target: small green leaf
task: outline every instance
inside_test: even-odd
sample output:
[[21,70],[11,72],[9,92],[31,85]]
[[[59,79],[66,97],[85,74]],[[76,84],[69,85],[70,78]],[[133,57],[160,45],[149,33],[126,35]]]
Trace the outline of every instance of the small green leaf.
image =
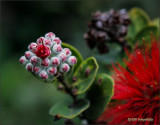
[[76,70],[83,60],[83,58],[78,50],[74,47],[68,44],[63,42],[62,45],[63,48],[69,48],[71,50],[73,57],[74,55],[77,59],[77,62],[74,66],[74,71],[72,72],[76,71]]
[[49,114],[53,116],[57,116],[56,115],[61,118],[61,117],[69,119],[71,119],[77,116],[84,111],[90,106],[90,102],[89,101],[85,99],[80,99],[82,100],[78,100],[76,104],[75,103],[73,106],[71,102],[62,102],[55,105],[50,109]]
[[89,58],[82,62],[82,63],[78,68],[74,74],[73,76],[76,78],[77,78],[77,80],[73,85],[73,87],[77,89],[76,95],[77,94],[81,94],[85,92],[92,84],[92,82],[93,82],[96,75],[98,69],[98,65],[96,59],[93,57],[89,57]]
[[86,114],[87,119],[92,120],[92,121],[97,119],[103,112],[105,110],[106,106],[110,101],[110,100],[113,95],[113,87],[114,83],[111,77],[103,73],[97,75],[95,80],[93,84],[89,90],[87,92],[87,96],[86,94],[87,99],[89,99],[91,104],[89,108],[85,111],[85,116]]
[[132,8],[129,13],[130,19],[131,19],[131,23],[128,28],[128,32],[127,37],[130,39],[134,39],[134,38],[137,33],[138,32],[148,24],[150,20],[149,16],[141,9],[139,8]]
[[156,37],[158,37],[158,28],[155,26],[148,26],[144,28],[143,28],[136,36],[134,40],[134,43],[139,42],[137,43],[141,46],[143,43],[143,39],[146,40],[144,41],[150,43],[151,39],[151,33]]

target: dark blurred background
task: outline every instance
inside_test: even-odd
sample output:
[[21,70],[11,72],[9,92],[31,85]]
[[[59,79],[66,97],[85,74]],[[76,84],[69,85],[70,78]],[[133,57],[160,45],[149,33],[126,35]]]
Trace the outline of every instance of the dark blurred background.
[[113,8],[117,10],[120,9],[125,8],[129,10],[133,7],[139,7],[145,10],[152,19],[158,16],[158,8],[159,4],[158,0],[100,0],[66,1],[60,1],[43,1],[39,2],[35,1],[25,2],[26,1],[18,2],[9,2],[1,1],[1,27],[0,25],[1,32],[0,37],[1,51],[0,82],[1,82],[0,87],[0,125],[47,125],[54,124],[52,121],[53,117],[49,116],[48,111],[51,106],[57,102],[70,99],[70,97],[56,90],[53,84],[48,84],[40,82],[39,80],[35,78],[20,65],[19,61],[19,57],[23,55],[27,48],[30,42],[34,42],[39,37],[44,35],[48,32],[54,32],[62,41],[70,44],[76,47],[81,53],[84,58],[90,56],[90,50],[87,46],[83,38],[83,34],[86,32],[87,28],[86,29],[87,22],[90,18],[92,13],[98,10],[105,11]]

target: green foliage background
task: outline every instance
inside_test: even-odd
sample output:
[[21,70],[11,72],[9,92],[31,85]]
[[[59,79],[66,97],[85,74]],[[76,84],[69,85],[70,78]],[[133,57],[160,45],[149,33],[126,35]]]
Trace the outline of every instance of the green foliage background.
[[1,101],[0,106],[0,124],[5,125],[15,125],[19,124],[26,125],[41,125],[43,124],[48,125],[53,124],[52,117],[48,115],[48,111],[53,104],[62,100],[70,100],[70,97],[56,90],[55,86],[51,84],[46,84],[42,82],[34,77],[28,72],[23,69],[25,68],[18,63],[19,57],[23,55],[29,43],[35,41],[38,37],[42,36],[46,33],[51,31],[55,33],[62,41],[72,45],[80,51],[84,59],[91,55],[91,51],[87,46],[83,38],[83,35],[86,30],[87,21],[90,19],[92,13],[98,10],[103,11],[111,9],[109,8],[120,9],[125,8],[128,10],[134,7],[139,7],[146,11],[151,18],[152,19],[158,16],[158,0],[105,0],[101,1],[97,0],[84,0],[82,1],[59,1],[23,2],[25,1],[19,2],[15,1],[13,2],[1,2],[1,23],[0,48],[1,52],[0,83],[0,97]]

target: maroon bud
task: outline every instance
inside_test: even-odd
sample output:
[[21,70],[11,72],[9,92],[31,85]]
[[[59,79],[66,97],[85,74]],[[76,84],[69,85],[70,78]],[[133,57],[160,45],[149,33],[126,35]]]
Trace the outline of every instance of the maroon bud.
[[58,89],[57,87],[58,90],[63,90],[64,88],[62,84],[58,85]]
[[77,92],[77,89],[74,88],[73,90],[72,88],[72,92],[75,96]]
[[66,119],[65,122],[66,125],[74,125],[74,124],[73,120],[69,119]]
[[73,75],[72,81],[75,82],[77,81],[77,78],[74,76]]
[[97,83],[99,86],[102,82],[102,78],[101,78],[99,79],[98,79]]
[[85,76],[88,77],[90,73],[90,69],[88,67],[85,72]]
[[59,115],[55,115],[54,117],[54,121],[56,121],[60,119],[62,117]]
[[110,52],[109,51],[108,45],[107,47],[106,45],[102,43],[98,45],[98,50],[101,54],[106,53]]

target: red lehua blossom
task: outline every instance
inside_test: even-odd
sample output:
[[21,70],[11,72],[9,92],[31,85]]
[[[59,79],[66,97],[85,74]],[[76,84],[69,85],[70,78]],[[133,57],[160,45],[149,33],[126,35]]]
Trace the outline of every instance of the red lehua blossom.
[[106,124],[147,124],[145,125],[155,124],[153,125],[159,124],[159,116],[160,98],[159,94],[160,90],[159,89],[160,82],[159,75],[160,77],[159,71],[160,67],[159,58],[160,54],[160,50],[158,41],[154,40],[152,40],[152,42],[151,47],[147,46],[143,49],[136,49],[132,54],[128,54],[129,60],[130,61],[125,61],[127,66],[127,69],[122,67],[118,63],[118,69],[115,65],[113,67],[115,71],[115,75],[113,77],[115,81],[114,95],[112,99],[113,99],[117,100],[116,105],[112,106],[115,102],[110,103],[111,107],[107,109],[97,121],[99,123],[106,122]]

